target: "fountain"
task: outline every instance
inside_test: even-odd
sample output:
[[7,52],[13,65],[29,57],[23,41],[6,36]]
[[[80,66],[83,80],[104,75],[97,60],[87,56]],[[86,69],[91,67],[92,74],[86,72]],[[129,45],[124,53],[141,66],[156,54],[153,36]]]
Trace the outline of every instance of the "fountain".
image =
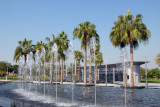
[[[0,99],[7,98],[11,99],[12,104],[23,106],[38,106],[42,107],[63,106],[90,106],[92,107],[93,105],[98,106],[119,106],[123,107],[132,106],[160,106],[160,101],[159,103],[160,97],[159,98],[160,90],[140,89],[127,89],[127,77],[126,80],[126,84],[124,88],[116,87],[109,87],[109,83],[107,84],[108,86],[99,86],[95,81],[95,86],[84,86],[78,84],[74,85],[75,78],[74,77],[74,68],[73,64],[74,60],[73,51],[73,43],[71,42],[68,50],[64,52],[68,58],[65,62],[66,81],[70,74],[72,76],[71,80],[67,81],[67,84],[59,85],[57,76],[58,70],[57,51],[57,47],[55,44],[52,48],[51,55],[54,54],[55,60],[54,64],[53,71],[50,70],[52,69],[47,69],[47,66],[51,65],[51,60],[48,62],[43,62],[45,69],[41,72],[42,63],[41,59],[45,56],[45,50],[43,49],[42,55],[39,55],[39,51],[36,52],[35,57],[35,62],[33,59],[31,54],[28,55],[28,58],[25,65],[24,57],[21,57],[18,62],[19,66],[18,79],[18,83],[14,82],[0,85]],[[125,78],[129,67],[127,60],[127,54],[126,49],[121,49],[121,60],[124,64],[117,65],[116,69],[112,70],[115,72],[125,70]],[[55,77],[53,82],[51,85],[49,80],[47,80],[48,76],[52,72],[54,72]],[[95,45],[96,43],[93,37],[92,46],[94,50],[94,57],[95,55]],[[44,75],[43,82],[39,80],[38,75],[42,75],[40,73]],[[71,74],[67,73],[68,68],[72,62]],[[100,79],[101,70],[98,69],[98,80]],[[107,77],[107,66],[104,70]],[[83,79],[83,68],[81,72],[82,74],[82,81]],[[0,105],[4,102],[0,102]],[[5,101],[10,101],[9,99]],[[93,75],[97,76],[97,74]],[[95,65],[94,68],[95,71]]]
[[[55,58],[55,64],[56,76],[56,102],[57,100],[57,59],[58,61],[57,56],[57,46],[58,45],[54,44],[51,51],[51,55],[54,54]],[[50,68],[50,73],[53,72],[53,70],[52,72]],[[51,58],[50,60],[50,66],[51,64]],[[50,67],[51,69],[51,66]]]
[[124,78],[125,84],[124,92],[125,90],[124,94],[125,102],[125,107],[127,106],[127,94],[126,96],[127,92],[127,88],[126,90],[127,84],[127,73],[129,66],[128,62],[127,61],[127,57],[128,59],[126,48],[122,48],[121,50],[121,54],[120,59],[121,57],[122,67],[121,66],[122,69],[120,70],[124,72],[124,76],[125,80]]
[[[95,50],[94,51],[94,56],[93,54],[94,60],[95,63],[95,53],[96,41],[94,37],[92,37],[91,42],[91,49]],[[95,78],[95,107],[96,105],[96,83],[97,83],[96,79]],[[97,74],[96,74],[95,70],[95,66],[94,64],[94,69],[95,75],[94,73],[95,77],[96,78]]]

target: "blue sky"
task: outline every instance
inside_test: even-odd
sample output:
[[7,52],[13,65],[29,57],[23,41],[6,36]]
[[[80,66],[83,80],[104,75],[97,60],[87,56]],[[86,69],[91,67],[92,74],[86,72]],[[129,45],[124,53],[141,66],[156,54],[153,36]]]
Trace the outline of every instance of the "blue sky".
[[[148,65],[149,68],[157,67],[154,61],[156,54],[160,53],[160,38],[159,34],[160,28],[160,1],[158,0],[98,0],[0,0],[0,61],[7,61],[13,63],[13,59],[14,51],[17,45],[17,41],[22,40],[26,38],[29,40],[33,40],[34,45],[38,41],[45,41],[45,37],[49,37],[53,34],[57,36],[63,30],[69,35],[69,39],[72,40],[73,36],[72,35],[73,29],[78,26],[78,24],[85,21],[89,21],[96,25],[96,29],[100,37],[101,51],[103,54],[104,59],[104,63],[114,63],[120,61],[120,48],[114,48],[111,43],[109,39],[109,35],[114,22],[117,18],[118,15],[125,15],[128,8],[134,16],[139,13],[143,15],[143,21],[151,32],[151,37],[147,45],[141,44],[138,49],[134,51],[134,61],[143,61],[145,56],[147,56],[147,58],[150,62]],[[80,50],[80,40],[74,40],[74,50]],[[129,47],[127,47],[128,55],[129,57]]]

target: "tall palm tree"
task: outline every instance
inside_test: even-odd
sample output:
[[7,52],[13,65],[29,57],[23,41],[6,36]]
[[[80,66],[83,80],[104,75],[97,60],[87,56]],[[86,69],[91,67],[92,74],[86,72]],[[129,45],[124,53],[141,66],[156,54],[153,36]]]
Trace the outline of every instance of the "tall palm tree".
[[[46,44],[41,41],[39,42],[37,42],[35,46],[35,48],[38,52],[39,58],[42,53],[44,47],[45,48],[46,48]],[[41,62],[40,63],[39,61],[40,67],[41,69],[41,63],[42,62],[43,66],[43,71],[45,68],[44,67],[44,63],[45,59],[43,58],[46,56],[42,56],[41,60],[40,58],[41,61]],[[41,80],[40,77],[41,77],[40,74],[41,71],[39,69],[39,84]]]
[[101,65],[103,62],[103,57],[101,52],[100,51],[100,44],[98,43],[96,43],[95,49],[93,48],[91,48],[91,54],[93,57],[92,56],[92,61],[90,62],[95,63],[95,70],[94,68],[95,72],[95,76],[94,81],[96,85],[97,79],[97,65]]
[[136,17],[135,17],[129,13],[131,12],[128,9],[127,14],[128,15],[124,16],[122,15],[118,16],[118,20],[114,22],[114,27],[113,25],[112,30],[110,34],[110,39],[114,47],[118,47],[122,48],[126,46],[126,45],[130,45],[130,66],[131,70],[130,75],[131,76],[130,81],[130,87],[134,87],[133,69],[133,49],[135,49],[139,46],[139,42],[143,42],[147,43],[151,35],[149,30],[148,30],[146,26],[142,21],[142,16],[141,14],[137,14]]
[[75,69],[76,67],[75,72],[75,83],[77,80],[77,65],[78,55],[80,51],[74,51],[75,61]]
[[96,28],[94,24],[90,24],[90,22],[86,21],[87,22],[80,23],[78,27],[74,29],[73,34],[73,39],[77,38],[81,40],[81,49],[84,50],[84,85],[87,85],[86,71],[87,61],[87,45],[88,47],[90,43],[90,39],[93,37],[99,37],[97,33],[96,32],[95,28]]
[[[26,67],[27,56],[30,52],[34,52],[33,45],[32,44],[32,40],[27,41],[26,37],[25,39],[24,37],[24,41],[18,41],[18,45],[15,50],[14,56],[14,60],[17,62],[18,61],[20,57],[24,56],[25,65]],[[24,79],[26,83],[26,70],[24,73]]]
[[[95,55],[95,85],[97,81],[97,65],[101,65],[103,62],[103,57],[101,52],[97,52]],[[106,84],[107,84],[107,83],[106,82]]]
[[66,51],[68,49],[69,45],[69,41],[67,37],[68,37],[66,33],[65,33],[63,30],[61,34],[59,34],[59,35],[56,39],[55,41],[57,45],[58,50],[58,54],[61,61],[61,84],[63,84],[63,63],[65,59],[66,55],[65,57],[64,51]]
[[60,80],[60,68],[61,70],[60,65],[60,54],[58,53],[57,59],[59,64],[58,69],[58,83]]
[[[75,65],[76,70],[75,71],[75,78],[77,81],[77,71],[79,71],[78,74],[78,81],[80,78],[80,62],[83,58],[83,53],[79,51],[74,51],[75,61],[76,62]],[[79,64],[79,70],[77,70],[77,64],[78,66],[77,61]]]
[[[89,85],[91,85],[91,79],[92,75],[90,74],[92,74],[91,70],[92,58],[94,57],[94,49],[93,48],[98,48],[98,50],[96,49],[95,50],[100,51],[99,50],[99,46],[100,48],[99,41],[99,37],[97,34],[96,38],[91,38],[90,42],[91,40],[90,45],[90,53],[89,66]],[[97,43],[97,47],[96,45]],[[94,42],[95,42],[95,43],[94,44]]]
[[155,61],[158,66],[160,67],[160,55],[159,53],[156,57]]
[[80,65],[81,59],[83,62],[84,55],[83,57],[83,53],[79,51],[78,53],[78,57],[79,67],[78,71],[79,69],[78,74],[78,80],[80,80]]
[[56,39],[54,35],[52,33],[52,39],[51,41],[49,37],[46,37],[47,45],[48,49],[46,53],[47,53],[47,55],[49,58],[47,59],[50,59],[51,56],[51,61],[50,76],[50,83],[53,83],[53,73],[54,61],[54,57],[55,57],[53,52],[52,55],[51,54],[52,48],[55,43],[55,39]]

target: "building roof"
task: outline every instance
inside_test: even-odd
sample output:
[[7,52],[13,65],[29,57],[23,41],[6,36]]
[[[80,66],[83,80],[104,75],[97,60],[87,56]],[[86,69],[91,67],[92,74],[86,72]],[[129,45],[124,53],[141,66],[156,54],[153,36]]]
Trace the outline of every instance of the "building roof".
[[[140,65],[145,64],[145,61],[133,61],[133,65]],[[116,65],[118,65],[123,64],[119,62],[119,63],[108,64],[107,63],[107,68],[108,66],[110,67],[114,66],[112,67],[116,67]],[[127,63],[130,63],[130,61],[127,61]],[[146,61],[146,63],[149,63],[149,61]],[[102,66],[106,66],[106,65],[102,65]]]
[[[145,64],[145,61],[133,61],[133,65],[140,65]],[[107,67],[116,67],[117,65],[121,65],[123,63],[118,62],[120,63],[107,64]],[[106,64],[102,64],[104,65],[97,66],[97,68],[105,68],[106,66]],[[146,63],[149,63],[151,61],[146,61]],[[130,63],[130,61],[126,61],[129,63]],[[89,67],[88,65],[87,68]],[[93,65],[92,67],[94,67]],[[81,68],[83,68],[82,66]]]

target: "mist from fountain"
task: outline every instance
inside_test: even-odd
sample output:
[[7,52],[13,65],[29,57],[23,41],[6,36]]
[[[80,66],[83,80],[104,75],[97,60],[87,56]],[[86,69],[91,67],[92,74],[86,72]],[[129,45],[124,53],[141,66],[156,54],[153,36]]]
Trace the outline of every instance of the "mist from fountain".
[[121,50],[121,54],[120,57],[122,64],[122,65],[121,69],[122,67],[121,71],[123,72],[124,69],[125,77],[125,87],[124,92],[125,90],[124,94],[125,102],[125,107],[127,106],[127,94],[126,96],[127,92],[127,87],[126,89],[127,85],[127,73],[129,66],[128,61],[127,63],[128,56],[128,52],[127,54],[126,48],[122,48]]
[[[54,44],[51,50],[51,53],[50,55],[51,57],[54,53],[55,60],[55,64],[53,69],[55,70],[56,70],[56,102],[57,100],[57,59],[58,61],[57,56],[57,46],[58,45]],[[52,66],[51,65],[52,59],[50,59],[50,75],[52,71],[53,72],[52,70],[51,72],[51,68]],[[55,68],[56,69],[54,69],[54,68]]]
[[74,54],[73,55],[74,51],[74,47],[73,42],[71,42],[69,43],[69,47],[68,51],[70,54],[71,60],[72,68],[72,103],[74,103],[74,91],[73,93],[74,89],[74,85],[73,87],[74,83],[74,77],[73,68],[74,70],[73,65],[74,63],[72,63],[73,61],[74,62]]
[[[90,44],[90,48],[94,50],[94,55],[91,57],[94,57],[94,63],[95,61],[95,51],[96,45],[96,41],[94,37],[92,37],[91,40]],[[95,78],[94,77],[95,81],[95,107],[96,105],[96,98],[97,100],[96,95],[96,86],[97,80],[95,79],[96,77],[97,75],[95,71],[95,64],[93,65],[94,67],[94,72]]]

